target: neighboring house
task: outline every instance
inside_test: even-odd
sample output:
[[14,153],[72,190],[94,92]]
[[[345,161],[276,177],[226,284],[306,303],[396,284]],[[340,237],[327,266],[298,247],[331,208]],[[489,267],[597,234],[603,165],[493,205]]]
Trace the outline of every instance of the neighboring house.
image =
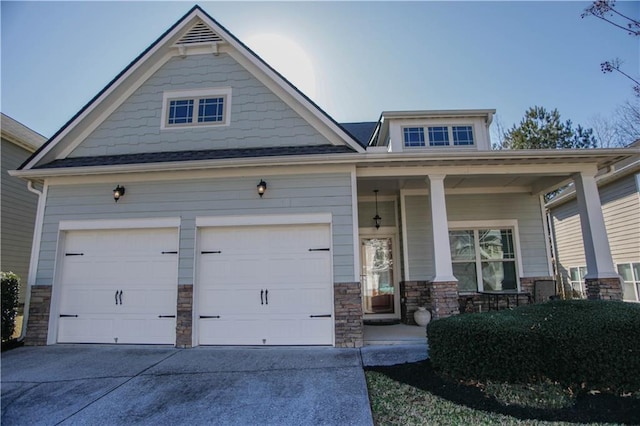
[[27,182],[19,178],[10,176],[7,171],[16,169],[40,147],[47,139],[23,125],[5,114],[0,112],[1,161],[1,270],[7,272],[12,271],[21,278],[21,285],[19,299],[21,306],[25,300],[32,246],[33,235],[38,199],[36,193],[28,191]]
[[[596,178],[606,228],[613,261],[623,281],[623,300],[640,302],[640,154],[615,164]],[[548,204],[554,242],[557,271],[567,292],[571,292],[571,297],[583,298],[587,296],[584,279],[588,271],[582,239],[581,223],[577,205],[575,190],[571,189]],[[640,147],[640,139],[629,146],[636,148]]]
[[[199,7],[194,7],[124,70],[13,174],[43,185],[35,235],[37,272],[30,281],[32,295],[27,340],[30,345],[75,342],[174,344],[181,347],[204,345],[328,345],[357,347],[363,345],[363,320],[399,319],[410,324],[418,304],[427,304],[436,319],[458,313],[461,301],[479,301],[482,290],[532,292],[535,281],[553,277],[542,194],[572,179],[579,183],[585,206],[586,247],[607,236],[597,219],[602,219],[594,177],[598,171],[630,156],[633,150],[492,151],[488,133],[494,110],[383,112],[377,122],[338,124]],[[608,250],[596,247],[588,261],[595,298],[620,298],[620,285]]]

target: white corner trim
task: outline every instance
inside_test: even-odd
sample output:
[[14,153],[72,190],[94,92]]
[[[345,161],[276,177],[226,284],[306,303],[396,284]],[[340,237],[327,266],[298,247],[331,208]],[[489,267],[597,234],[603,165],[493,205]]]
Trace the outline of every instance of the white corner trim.
[[357,178],[356,169],[354,165],[351,172],[352,214],[353,243],[354,269],[354,282],[360,282],[361,263],[360,256],[360,249],[359,222],[358,213],[359,213],[357,189]]
[[402,255],[404,267],[404,281],[410,281],[409,255],[408,248],[407,220],[406,213],[406,203],[405,205],[406,190],[402,189],[400,191],[400,199],[401,221],[402,233],[403,237],[402,242]]
[[181,220],[178,216],[174,218],[164,218],[122,219],[100,220],[64,220],[59,222],[59,231],[82,230],[97,230],[120,229],[136,229],[159,228],[170,228],[179,227]]
[[275,214],[273,215],[245,215],[221,216],[195,217],[196,227],[219,227],[242,226],[279,225],[316,224],[332,224],[332,213],[312,213],[310,214],[286,215]]
[[548,217],[546,213],[544,198],[544,195],[540,194],[539,198],[541,217],[541,222],[544,231],[545,247],[547,259],[548,268],[549,276],[554,277],[553,269],[552,260],[551,242],[549,224]]

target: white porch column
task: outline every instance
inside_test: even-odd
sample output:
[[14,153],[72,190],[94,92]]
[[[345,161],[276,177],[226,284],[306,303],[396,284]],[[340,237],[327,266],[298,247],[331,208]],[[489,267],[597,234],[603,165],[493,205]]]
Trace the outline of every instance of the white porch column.
[[429,184],[430,204],[433,239],[433,250],[435,274],[433,280],[435,282],[458,282],[453,273],[449,239],[447,215],[444,185],[445,175],[429,175],[427,180]]
[[583,236],[585,254],[588,272],[585,278],[617,278],[618,274],[614,267],[603,216],[599,194],[595,178],[595,173],[579,173],[574,176],[578,207],[580,217]]
[[582,172],[574,175],[578,209],[580,217],[586,261],[587,273],[585,280],[588,299],[621,299],[622,295],[620,278],[614,266],[604,220],[599,194],[595,177],[596,171]]

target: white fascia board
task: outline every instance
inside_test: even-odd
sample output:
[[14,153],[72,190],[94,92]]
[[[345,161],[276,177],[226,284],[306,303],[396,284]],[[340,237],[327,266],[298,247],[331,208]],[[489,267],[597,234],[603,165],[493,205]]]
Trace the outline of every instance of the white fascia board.
[[485,118],[489,124],[497,110],[493,109],[468,109],[466,110],[425,110],[403,111],[383,111],[382,116],[387,119],[409,119],[432,118],[456,118],[479,117]]
[[[168,47],[168,41],[181,31],[196,17],[203,16],[198,10],[194,10],[189,16],[184,19],[182,25],[177,26],[160,40],[142,57],[135,62],[129,69],[114,82],[77,117],[40,152],[29,163],[25,165],[24,170],[31,169],[61,141],[98,107],[132,75],[145,65],[149,59],[162,49]],[[100,124],[96,120],[95,125]]]

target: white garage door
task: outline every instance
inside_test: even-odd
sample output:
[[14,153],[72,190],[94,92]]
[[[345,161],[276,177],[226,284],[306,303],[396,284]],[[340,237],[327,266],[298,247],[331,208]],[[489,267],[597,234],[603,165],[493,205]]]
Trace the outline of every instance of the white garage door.
[[331,345],[333,341],[333,300],[329,225],[293,225],[289,226],[256,226],[204,228],[199,233],[198,292],[198,323],[199,345]]
[[126,230],[70,231],[66,235],[62,257],[60,315],[58,329],[58,343],[116,343],[175,344],[177,281],[177,261],[178,231],[174,229]]

